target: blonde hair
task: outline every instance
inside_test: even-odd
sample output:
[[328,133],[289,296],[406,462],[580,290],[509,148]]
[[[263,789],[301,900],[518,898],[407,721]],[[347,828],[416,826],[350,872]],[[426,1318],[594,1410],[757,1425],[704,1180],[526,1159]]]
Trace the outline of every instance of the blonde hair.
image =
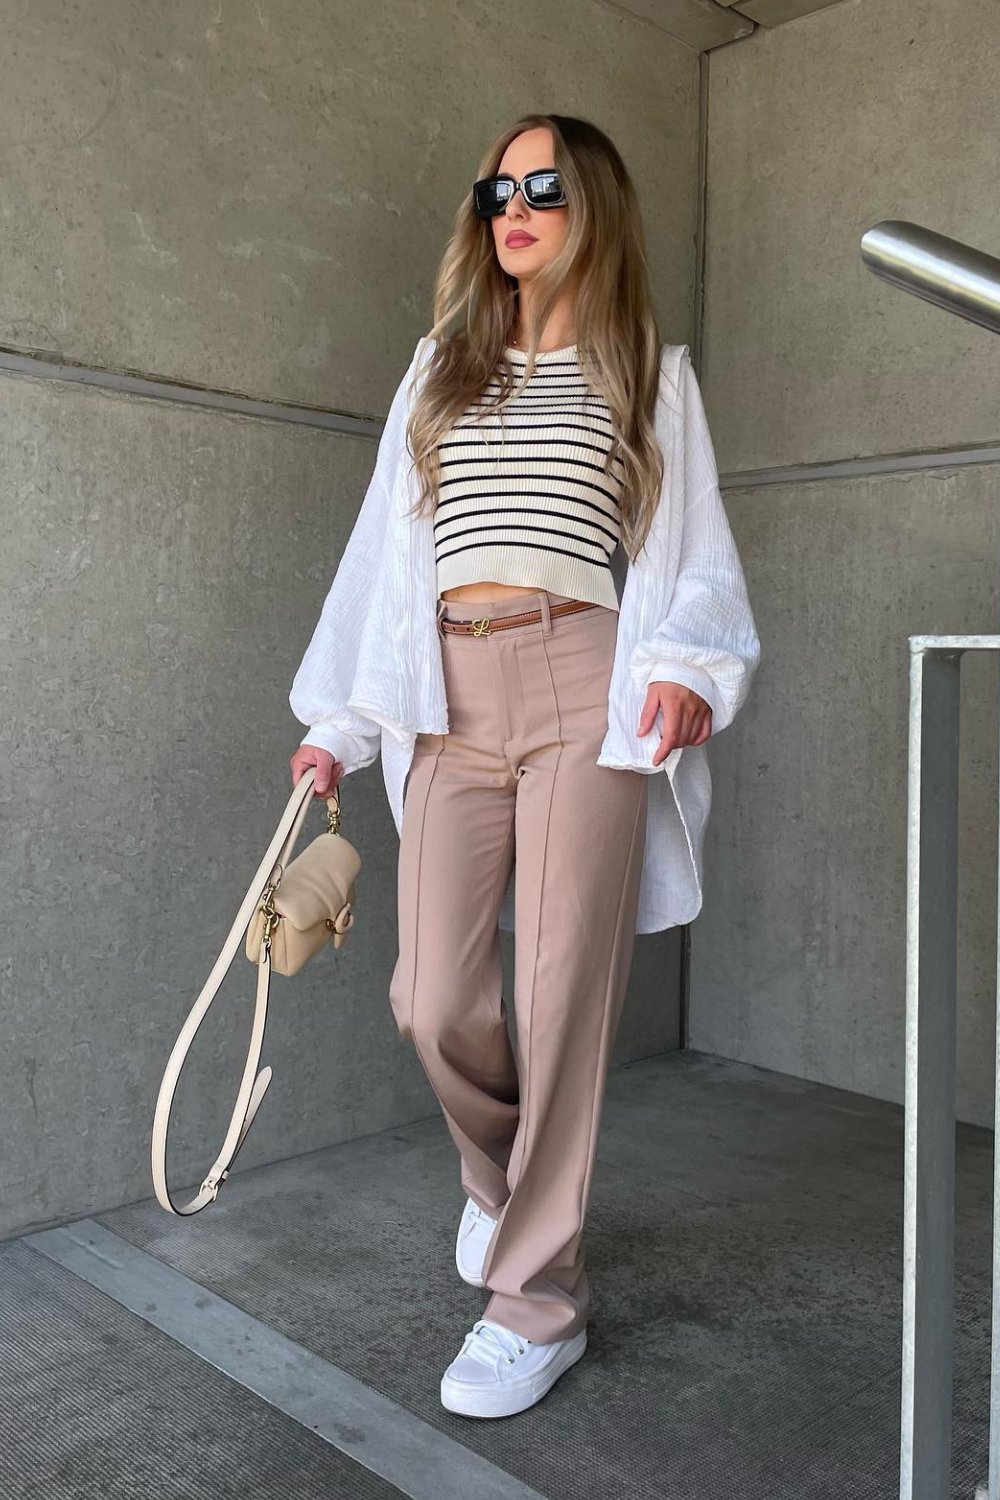
[[[568,233],[562,249],[533,281],[525,380],[532,373],[540,332],[563,290],[576,284],[576,340],[579,363],[591,387],[608,402],[614,433],[605,473],[617,454],[621,460],[620,533],[623,547],[634,560],[644,543],[659,500],[664,458],[653,426],[659,379],[660,342],[650,294],[643,228],[636,192],[618,150],[603,132],[585,120],[559,114],[524,115],[494,141],[481,160],[476,178],[495,175],[509,142],[528,129],[548,127],[554,141],[554,164],[560,175],[568,202]],[[419,482],[419,496],[411,514],[434,513],[440,472],[437,445],[495,375],[501,388],[490,410],[496,410],[521,389],[505,349],[514,342],[518,313],[518,285],[497,260],[491,223],[474,215],[471,187],[460,206],[438,270],[434,298],[434,322],[429,334],[436,342],[407,422],[407,441]],[[454,319],[460,322],[451,335],[444,332]]]

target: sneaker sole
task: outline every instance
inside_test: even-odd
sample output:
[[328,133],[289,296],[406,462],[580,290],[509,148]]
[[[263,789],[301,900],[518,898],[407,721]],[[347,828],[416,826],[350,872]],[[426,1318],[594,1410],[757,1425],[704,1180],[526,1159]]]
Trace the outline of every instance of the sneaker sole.
[[522,1377],[514,1388],[487,1390],[471,1388],[444,1375],[441,1382],[441,1402],[446,1409],[456,1414],[485,1418],[495,1418],[517,1414],[528,1409],[542,1399],[565,1371],[572,1367],[585,1353],[587,1345],[587,1333],[585,1329],[568,1341],[551,1364],[531,1377]]

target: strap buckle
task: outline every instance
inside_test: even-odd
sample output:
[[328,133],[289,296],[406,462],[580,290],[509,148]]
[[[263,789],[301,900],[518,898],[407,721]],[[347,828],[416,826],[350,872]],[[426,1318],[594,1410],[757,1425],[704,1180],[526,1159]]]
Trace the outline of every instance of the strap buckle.
[[201,1185],[201,1190],[210,1192],[212,1202],[216,1199],[222,1183],[229,1176],[229,1168],[221,1169],[213,1168]]

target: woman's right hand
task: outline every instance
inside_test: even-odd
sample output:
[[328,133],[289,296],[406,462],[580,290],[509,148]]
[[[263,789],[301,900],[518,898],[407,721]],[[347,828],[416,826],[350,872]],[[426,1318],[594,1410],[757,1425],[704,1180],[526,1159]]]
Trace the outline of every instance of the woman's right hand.
[[292,774],[293,786],[297,784],[307,769],[312,766],[316,766],[316,775],[314,785],[314,795],[327,798],[336,789],[344,773],[343,764],[335,759],[331,753],[320,747],[302,743],[291,758],[290,764]]

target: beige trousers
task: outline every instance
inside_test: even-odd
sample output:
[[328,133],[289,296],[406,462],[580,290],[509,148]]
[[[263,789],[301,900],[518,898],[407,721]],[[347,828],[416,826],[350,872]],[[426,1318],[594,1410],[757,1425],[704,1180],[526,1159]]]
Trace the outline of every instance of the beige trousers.
[[[398,878],[399,955],[390,984],[390,1001],[400,1033],[414,1044],[461,1156],[461,1187],[497,1222],[483,1271],[491,1297],[483,1314],[541,1344],[570,1337],[587,1324],[590,1295],[581,1241],[593,1172],[609,1057],[619,1021],[632,958],[646,823],[646,775],[595,764],[607,727],[607,707],[618,615],[603,605],[552,619],[548,606],[566,597],[543,591],[490,604],[438,600],[438,620],[501,616],[541,607],[543,619],[478,636],[440,633],[450,731],[418,735],[404,791]],[[516,1055],[508,1032],[499,949],[498,915],[515,856],[514,1004]]]

